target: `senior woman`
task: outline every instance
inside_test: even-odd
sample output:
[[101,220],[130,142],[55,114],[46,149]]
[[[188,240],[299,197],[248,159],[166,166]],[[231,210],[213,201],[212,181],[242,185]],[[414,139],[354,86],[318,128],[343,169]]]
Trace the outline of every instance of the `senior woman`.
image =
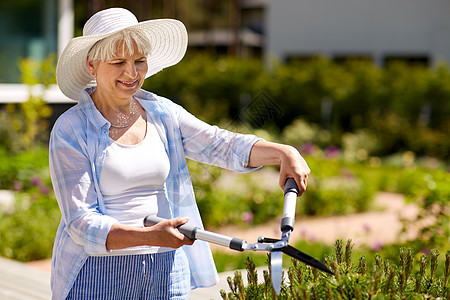
[[[55,241],[52,262],[51,286],[54,299],[188,299],[190,288],[213,286],[218,279],[210,249],[206,242],[189,240],[175,228],[188,222],[195,226],[202,227],[187,167],[186,158],[242,172],[249,171],[261,166],[271,164],[280,166],[280,187],[289,178],[294,178],[301,192],[305,190],[310,170],[302,157],[293,147],[268,142],[252,135],[237,134],[206,124],[169,100],[141,89],[144,80],[153,74],[180,61],[185,53],[187,45],[187,33],[183,24],[176,20],[167,19],[138,22],[132,13],[124,9],[114,8],[98,12],[86,22],[82,36],[71,40],[61,55],[57,67],[57,81],[62,93],[79,103],[60,116],[52,130],[50,141],[50,168],[54,189],[62,215]],[[143,217],[153,214],[168,219],[152,227],[143,228]]]

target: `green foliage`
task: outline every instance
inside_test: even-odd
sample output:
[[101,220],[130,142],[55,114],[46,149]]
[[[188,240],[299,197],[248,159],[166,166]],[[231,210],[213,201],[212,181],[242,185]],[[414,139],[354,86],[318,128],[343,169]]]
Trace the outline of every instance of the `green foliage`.
[[19,61],[19,67],[21,71],[22,77],[22,83],[30,86],[40,84],[46,87],[52,84],[56,84],[56,60],[57,58],[55,54],[51,54],[42,60],[37,60],[33,58],[24,58]]
[[422,183],[418,186],[415,194],[416,200],[419,204],[419,212],[415,219],[409,221],[405,221],[403,231],[418,230],[418,238],[413,242],[417,248],[428,249],[435,247],[449,247],[450,243],[450,176],[448,172],[441,171],[433,174],[428,174],[422,175]]
[[50,186],[50,181],[48,165],[48,150],[45,148],[36,148],[32,151],[27,151],[12,155],[4,148],[0,147],[0,158],[2,162],[0,165],[0,188],[3,189],[21,191],[26,191],[33,187],[33,182],[37,180],[41,181]]
[[0,244],[0,255],[9,258],[21,261],[28,261],[44,259],[51,257],[53,242],[61,215],[55,198],[51,193],[49,187],[40,186],[36,187],[34,191],[29,190],[27,193],[17,193],[15,206],[12,212],[0,212],[0,231],[1,235]]
[[146,80],[144,84],[144,88],[171,99],[178,102],[195,115],[208,122],[218,123],[223,118],[228,118],[237,119],[239,116],[239,111],[246,103],[241,103],[246,95],[254,95],[261,90],[259,88],[261,76],[266,76],[262,62],[257,60],[246,60],[231,58],[221,58],[213,60],[210,56],[189,56],[177,65],[155,75]]
[[[299,147],[306,141],[324,147],[335,145],[343,149],[362,144],[367,156],[383,156],[401,151],[412,151],[419,155],[426,155],[448,160],[450,156],[450,141],[448,137],[450,109],[450,72],[446,64],[430,69],[401,65],[394,65],[383,69],[369,63],[356,62],[340,65],[322,57],[308,62],[276,65],[268,71],[260,61],[231,58],[214,59],[208,56],[188,55],[183,61],[171,68],[157,74],[146,81],[145,88],[177,101],[193,113],[208,122],[219,124],[224,117],[257,128],[276,128],[279,134],[282,130],[288,142]],[[294,123],[301,119],[313,129],[303,132],[304,124]],[[261,103],[261,93],[266,100]]]
[[21,59],[19,63],[19,67],[22,73],[22,83],[26,84],[29,88],[29,96],[28,100],[22,103],[10,103],[6,105],[6,111],[0,111],[0,133],[1,145],[12,153],[16,153],[37,145],[39,146],[46,143],[48,139],[48,123],[47,119],[52,113],[50,106],[45,102],[42,95],[35,95],[32,91],[38,87],[42,87],[42,94],[50,84],[56,83],[55,75],[56,55],[50,55],[45,59],[40,61],[32,58]]
[[[448,223],[450,199],[448,184],[450,180],[449,173],[442,169],[433,169],[416,166],[415,162],[410,153],[406,153],[400,157],[399,164],[379,159],[374,163],[369,159],[364,163],[350,162],[318,150],[305,158],[313,171],[309,179],[308,189],[297,203],[297,216],[305,215],[324,216],[348,214],[367,211],[373,208],[373,200],[377,191],[386,191],[404,194],[408,200],[415,202],[422,209],[419,218],[426,219],[434,218],[438,225],[424,230],[424,239],[426,230],[431,231],[429,241],[447,239],[449,235]],[[235,174],[212,167],[189,161],[190,174],[193,181],[198,204],[206,226],[216,227],[228,224],[243,225],[261,224],[282,214],[283,193],[278,186],[278,170],[266,167],[262,170],[245,174]]]
[[299,208],[300,212],[307,215],[326,216],[347,214],[367,211],[371,208],[374,196],[376,190],[370,185],[370,181],[366,181],[341,164],[322,160],[320,164],[318,161],[310,162],[310,168],[315,171],[310,176],[308,183],[308,191],[303,195]]
[[[189,160],[189,168],[195,191],[197,201],[205,226],[210,227],[217,227],[229,224],[245,226],[264,223],[282,215],[284,196],[278,185],[278,171],[267,167],[263,170],[245,174],[234,174],[227,171],[223,171],[216,167],[210,167]],[[367,211],[372,207],[375,189],[371,188],[369,183],[356,176],[352,171],[334,162],[317,161],[311,165],[315,173],[310,176],[308,190],[302,197],[302,201],[298,201],[297,210],[298,215],[307,215],[324,216],[348,214]],[[271,177],[265,180],[265,176]]]
[[246,263],[247,259],[251,259],[255,265],[259,266],[266,265],[267,261],[267,255],[260,253],[254,252],[230,253],[219,251],[214,251],[213,256],[216,268],[218,272],[222,272],[236,270],[241,270],[246,268]]
[[[0,255],[17,260],[26,261],[51,257],[54,236],[58,225],[60,214],[56,200],[51,189],[51,183],[48,166],[48,151],[45,145],[48,139],[48,124],[47,119],[51,113],[51,109],[42,98],[44,92],[48,85],[55,83],[55,75],[56,55],[51,55],[43,60],[36,60],[31,58],[21,59],[19,63],[19,67],[22,73],[22,82],[29,86],[29,98],[26,102],[16,104],[12,103],[6,105],[6,109],[0,112],[0,158],[2,162],[0,166],[0,188],[14,192],[15,204],[11,207],[0,207]],[[41,94],[35,95],[39,90]]]
[[[325,262],[336,276],[330,276],[303,264],[293,259],[290,267],[287,272],[287,279],[283,280],[280,295],[275,294],[271,282],[270,272],[264,271],[264,282],[258,283],[255,265],[251,259],[247,260],[247,271],[248,285],[244,286],[241,273],[237,270],[233,278],[229,277],[227,281],[231,292],[221,291],[222,299],[344,299],[448,299],[450,295],[450,288],[448,284],[450,272],[450,251],[446,253],[445,263],[438,265],[439,251],[433,250],[429,256],[422,255],[417,262],[410,249],[403,248],[399,249],[399,263],[395,264],[377,254],[374,255],[374,263],[368,263],[365,256],[361,256],[355,264],[352,256],[353,246],[349,240],[344,248],[342,240],[337,240],[335,246],[335,256],[329,256],[325,258]],[[439,273],[437,268],[441,268]]]
[[27,261],[47,258],[51,257],[53,241],[60,218],[60,212],[51,187],[51,182],[48,167],[48,149],[41,148],[33,151],[24,152],[11,156],[4,150],[0,150],[0,158],[2,162],[0,166],[0,173],[1,189],[8,190],[14,193],[15,203],[11,208],[0,206],[0,255],[22,261]]
[[251,174],[240,174],[236,177],[228,173],[227,176],[223,176],[223,172],[228,172],[212,166],[208,166],[193,161],[189,161],[189,168],[194,187],[196,198],[205,226],[213,227],[217,227],[229,224],[259,224],[275,218],[282,213],[282,202],[283,200],[281,190],[275,190],[261,186]]
[[[304,214],[326,215],[335,214],[348,214],[371,209],[373,193],[378,190],[386,190],[404,193],[411,200],[418,204],[420,209],[418,219],[405,222],[405,233],[411,227],[431,218],[436,222],[426,223],[420,230],[417,239],[404,245],[416,250],[436,248],[443,249],[449,244],[449,206],[450,192],[448,187],[449,175],[444,169],[433,170],[416,167],[384,166],[371,166],[358,163],[350,163],[337,159],[311,156],[306,158],[313,170],[307,191],[297,203],[297,216]],[[0,232],[3,242],[0,247],[1,254],[21,259],[50,257],[50,248],[40,247],[49,251],[29,254],[39,250],[34,243],[20,242],[25,236],[16,233],[27,231],[34,221],[39,222],[43,219],[52,221],[39,223],[39,235],[52,238],[57,225],[59,212],[56,201],[51,193],[51,186],[48,168],[48,151],[45,147],[38,150],[23,152],[10,157],[7,150],[0,150],[0,156],[3,162],[0,166],[0,174],[1,188],[16,191],[19,203],[15,211],[0,215]],[[277,184],[278,176],[277,170],[268,168],[247,174],[232,174],[220,169],[189,161],[189,166],[199,206],[205,226],[212,228],[231,224],[245,226],[264,223],[277,218],[282,214],[283,193]],[[243,256],[239,259],[223,258],[218,256],[218,269],[225,270],[243,267]],[[316,253],[314,249],[321,249],[321,245],[315,245],[310,249],[307,243],[300,247]],[[387,254],[396,250],[382,249]],[[30,242],[35,238],[34,234],[29,234]],[[322,249],[318,255],[325,253],[327,249]],[[49,213],[46,217],[34,218]],[[10,231],[13,226],[17,232]],[[15,249],[12,254],[8,249]],[[260,256],[256,261],[262,261]]]

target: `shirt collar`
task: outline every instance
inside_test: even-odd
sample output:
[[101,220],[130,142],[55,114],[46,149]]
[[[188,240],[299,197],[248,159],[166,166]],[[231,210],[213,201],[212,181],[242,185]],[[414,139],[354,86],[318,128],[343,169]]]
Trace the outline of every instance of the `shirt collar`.
[[[105,118],[103,116],[100,112],[96,107],[90,95],[95,91],[96,86],[87,88],[82,92],[79,103],[88,120],[97,128],[101,128],[106,125],[110,126],[110,122]],[[151,100],[155,101],[156,100],[152,93],[147,92],[141,89],[135,94],[135,98],[142,104],[142,100]]]
[[105,118],[103,116],[100,112],[96,107],[90,95],[95,91],[96,87],[89,87],[91,88],[86,88],[82,93],[80,98],[79,105],[89,121],[97,128],[100,128],[111,123]]

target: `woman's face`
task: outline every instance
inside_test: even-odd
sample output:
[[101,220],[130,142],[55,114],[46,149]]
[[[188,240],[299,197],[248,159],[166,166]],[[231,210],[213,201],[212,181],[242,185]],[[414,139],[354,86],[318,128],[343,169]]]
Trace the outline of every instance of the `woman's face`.
[[106,94],[112,97],[128,99],[133,96],[142,87],[148,68],[146,55],[135,52],[132,56],[127,51],[123,51],[120,46],[115,53],[122,53],[124,54],[117,55],[111,60],[98,62],[95,67],[92,63],[88,61],[89,69],[93,68],[97,83],[97,88],[96,93]]

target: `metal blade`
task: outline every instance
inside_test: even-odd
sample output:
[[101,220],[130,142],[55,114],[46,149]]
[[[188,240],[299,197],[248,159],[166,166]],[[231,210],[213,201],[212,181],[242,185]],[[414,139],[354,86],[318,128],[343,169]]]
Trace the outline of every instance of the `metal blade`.
[[288,246],[281,249],[280,250],[284,253],[299,260],[304,263],[320,270],[332,275],[334,275],[334,273],[330,270],[323,264],[319,261],[310,256],[291,246]]
[[278,294],[280,293],[282,277],[282,252],[277,250],[278,251],[271,251],[270,255],[271,261],[271,277],[273,286],[276,293]]

